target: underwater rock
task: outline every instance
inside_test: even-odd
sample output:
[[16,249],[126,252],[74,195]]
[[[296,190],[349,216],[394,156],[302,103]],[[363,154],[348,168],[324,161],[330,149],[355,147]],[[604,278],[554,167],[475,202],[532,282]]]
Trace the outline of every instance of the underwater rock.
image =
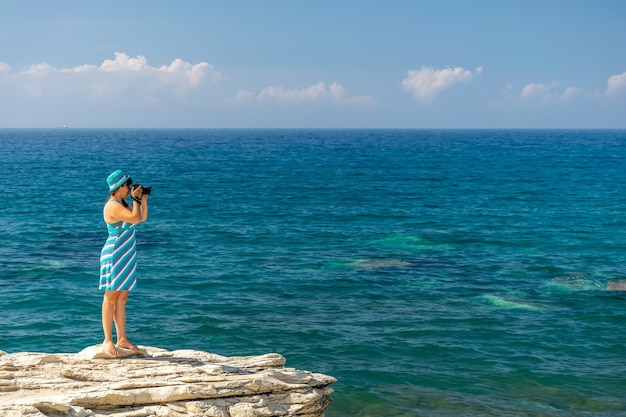
[[391,259],[393,260],[367,260],[355,262],[353,265],[354,268],[361,269],[376,269],[394,267],[403,267],[411,265],[411,263],[405,261],[397,260]]
[[622,280],[617,280],[608,282],[607,285],[607,290],[612,291],[626,291],[626,279],[620,279]]

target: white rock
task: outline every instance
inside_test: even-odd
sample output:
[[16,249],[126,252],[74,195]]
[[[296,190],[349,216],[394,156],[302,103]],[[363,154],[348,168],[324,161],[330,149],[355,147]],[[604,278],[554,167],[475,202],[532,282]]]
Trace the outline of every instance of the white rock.
[[257,356],[228,357],[194,350],[169,351],[152,347],[140,347],[141,354],[125,349],[119,349],[121,356],[114,358],[104,352],[101,345],[88,347],[77,354],[22,353],[10,354],[0,351],[0,416],[13,417],[21,416],[32,417],[144,417],[151,416],[186,417],[252,417],[293,416],[320,417],[332,401],[329,396],[334,391],[329,387],[337,380],[330,376],[285,367],[285,358],[275,353]]

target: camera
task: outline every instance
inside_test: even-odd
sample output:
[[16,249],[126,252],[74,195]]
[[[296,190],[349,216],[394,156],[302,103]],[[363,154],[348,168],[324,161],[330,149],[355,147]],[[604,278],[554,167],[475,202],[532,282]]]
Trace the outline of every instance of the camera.
[[138,184],[134,184],[133,186],[133,190],[139,187],[143,188],[142,189],[142,193],[145,195],[150,195],[152,187],[145,186]]

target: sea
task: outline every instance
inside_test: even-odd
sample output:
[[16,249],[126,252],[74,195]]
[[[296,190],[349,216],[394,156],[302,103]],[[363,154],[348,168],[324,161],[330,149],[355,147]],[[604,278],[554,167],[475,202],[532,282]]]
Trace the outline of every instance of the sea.
[[227,356],[244,356],[278,352],[287,359],[287,366],[337,377],[327,417],[421,416],[434,417],[532,416],[555,417],[626,416],[626,291],[620,280],[626,279],[626,130],[186,129],[55,129],[0,129],[0,235],[0,349],[9,352],[73,353],[102,342],[99,255],[108,233],[101,213],[108,194],[106,176],[120,168],[136,183],[152,187],[148,221],[137,226],[139,286],[129,295],[127,328],[131,342],[166,349],[196,349]]

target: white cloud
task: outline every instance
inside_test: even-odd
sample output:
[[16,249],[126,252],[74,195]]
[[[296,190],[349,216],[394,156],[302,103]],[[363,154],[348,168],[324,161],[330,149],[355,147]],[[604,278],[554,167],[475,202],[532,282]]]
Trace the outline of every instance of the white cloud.
[[520,95],[520,99],[525,103],[540,103],[544,104],[558,102],[568,102],[580,97],[589,95],[581,87],[572,87],[570,86],[563,88],[560,82],[554,80],[551,84],[535,83],[529,83],[522,88]]
[[16,74],[16,75],[21,76],[19,75],[35,76],[48,74],[59,71],[57,69],[50,65],[46,63],[39,64],[35,64],[31,66],[25,70]]
[[345,93],[344,87],[334,81],[329,88],[329,90],[332,96],[336,98],[340,98],[344,97]]
[[474,73],[461,67],[452,68],[438,69],[422,67],[422,70],[409,70],[406,78],[402,81],[403,89],[412,93],[417,100],[426,103],[431,102],[439,92],[449,88],[456,84],[469,81],[482,73],[483,67],[478,67]]
[[626,89],[626,72],[618,75],[614,75],[610,77],[607,81],[607,86],[606,95],[613,95],[617,94],[621,90]]
[[318,82],[318,83],[309,87],[286,90],[281,86],[277,87],[271,86],[266,88],[259,93],[258,97],[260,100],[269,99],[275,99],[280,101],[299,102],[314,102],[322,99],[329,95],[324,82]]
[[132,58],[125,54],[116,51],[114,60],[106,59],[100,66],[100,70],[105,71],[140,71],[145,70],[150,68],[145,57],[139,55],[135,58]]
[[80,92],[82,97],[90,94],[94,96],[119,95],[130,91],[134,94],[146,93],[145,97],[153,100],[160,94],[175,94],[179,95],[206,80],[218,80],[222,75],[214,70],[213,66],[205,62],[191,64],[178,58],[173,60],[171,64],[158,67],[152,67],[144,56],[130,57],[126,53],[115,52],[115,59],[106,59],[99,65],[86,64],[70,68],[57,68],[45,63],[35,64],[23,70],[12,71],[8,65],[0,63],[0,71],[6,74],[5,79],[8,83],[30,95],[41,97],[47,93],[52,96],[61,92]]
[[235,101],[272,101],[280,103],[322,103],[331,102],[345,104],[367,106],[376,104],[376,100],[369,96],[364,96],[348,97],[343,86],[335,81],[327,87],[325,83],[321,81],[308,87],[298,87],[290,89],[286,89],[281,86],[271,86],[263,89],[257,94],[253,92],[242,90],[237,93],[235,97]]
[[585,93],[584,89],[577,87],[567,87],[563,92],[560,97],[562,101],[569,101],[578,97],[585,95]]
[[[178,58],[177,58],[168,66],[162,66],[158,69],[169,73],[179,73],[183,74],[188,77],[192,84],[197,84],[200,82],[207,72],[212,70],[213,66],[205,62],[193,65]],[[221,76],[218,72],[214,74],[218,78]]]
[[555,81],[550,84],[536,83],[531,83],[524,86],[521,92],[521,98],[525,100],[529,100],[538,99],[540,100],[553,99],[559,96],[557,90],[559,83]]

